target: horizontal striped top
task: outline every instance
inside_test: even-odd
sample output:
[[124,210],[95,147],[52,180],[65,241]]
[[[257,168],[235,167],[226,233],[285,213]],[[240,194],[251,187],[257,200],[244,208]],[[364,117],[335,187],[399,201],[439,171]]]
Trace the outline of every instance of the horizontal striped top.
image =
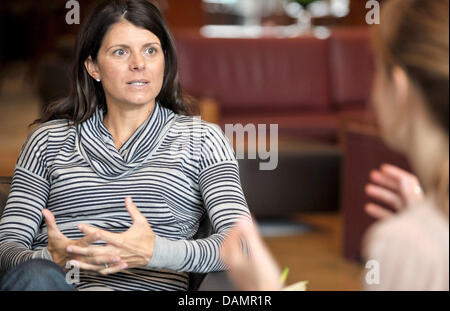
[[[45,207],[51,210],[62,233],[71,239],[79,239],[85,235],[76,228],[79,223],[85,223],[113,232],[124,232],[131,226],[132,220],[125,208],[124,198],[130,195],[140,211],[146,218],[157,236],[153,256],[147,267],[128,269],[115,274],[104,276],[88,271],[81,271],[80,282],[74,285],[80,290],[98,288],[117,290],[185,290],[188,285],[188,272],[209,272],[223,270],[225,265],[220,261],[219,248],[226,232],[240,216],[250,216],[241,187],[237,162],[232,148],[220,128],[195,117],[181,116],[156,103],[153,112],[118,151],[115,147],[112,136],[103,125],[103,113],[99,108],[89,119],[77,126],[72,125],[66,120],[57,120],[44,123],[30,135],[23,147],[16,165],[10,193],[0,224],[0,269],[4,271],[31,258],[43,258],[51,260],[47,247],[46,225],[41,212]],[[209,216],[213,227],[213,234],[206,239],[193,240],[203,214]]]

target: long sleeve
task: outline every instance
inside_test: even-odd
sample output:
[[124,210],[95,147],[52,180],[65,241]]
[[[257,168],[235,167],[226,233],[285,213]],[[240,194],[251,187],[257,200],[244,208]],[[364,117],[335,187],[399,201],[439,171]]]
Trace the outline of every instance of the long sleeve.
[[49,185],[47,173],[46,158],[47,139],[48,135],[46,131],[41,128],[37,128],[29,137],[23,147],[16,165],[10,192],[0,223],[0,270],[4,271],[9,269],[32,258],[52,259],[46,248],[36,251],[31,250],[33,240],[38,231],[43,217],[41,213],[42,209],[45,208],[49,192]]
[[148,266],[154,268],[164,268],[178,271],[191,272],[208,272],[224,270],[225,266],[220,259],[220,248],[227,232],[240,217],[245,216],[251,218],[240,183],[238,165],[233,150],[223,133],[218,127],[209,125],[205,135],[202,140],[201,153],[199,163],[199,175],[198,182],[206,210],[212,224],[214,232],[209,238],[194,240],[179,240],[175,241],[160,237],[156,237],[154,253]]

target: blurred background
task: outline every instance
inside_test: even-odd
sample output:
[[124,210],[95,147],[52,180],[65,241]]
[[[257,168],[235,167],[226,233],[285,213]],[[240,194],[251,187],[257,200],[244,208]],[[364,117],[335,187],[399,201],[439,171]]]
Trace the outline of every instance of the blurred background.
[[[195,99],[203,118],[224,128],[225,124],[267,124],[278,124],[278,164],[275,170],[265,171],[259,170],[260,159],[239,159],[241,180],[250,209],[258,221],[265,239],[281,266],[291,268],[287,284],[309,279],[309,290],[358,290],[364,267],[360,257],[362,235],[373,220],[362,211],[368,199],[363,192],[370,171],[387,162],[408,169],[408,163],[399,155],[392,152],[382,143],[370,104],[371,87],[374,69],[370,41],[370,28],[366,23],[366,0],[155,0],[172,30],[178,50],[181,82],[185,91]],[[66,1],[1,0],[0,5],[0,176],[12,176],[16,159],[25,140],[32,129],[28,125],[38,118],[41,110],[46,104],[67,94],[70,83],[70,71],[75,41],[80,25],[66,23]],[[97,0],[80,0],[81,23]],[[266,133],[269,149],[271,136]]]

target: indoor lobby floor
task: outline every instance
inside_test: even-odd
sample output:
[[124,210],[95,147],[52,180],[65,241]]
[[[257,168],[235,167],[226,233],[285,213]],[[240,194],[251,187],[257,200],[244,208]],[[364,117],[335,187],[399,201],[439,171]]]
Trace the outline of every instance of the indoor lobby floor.
[[[288,285],[305,280],[309,281],[307,290],[327,290],[336,291],[357,290],[361,288],[360,281],[364,269],[361,264],[345,259],[342,254],[342,224],[339,212],[320,212],[315,213],[299,213],[293,216],[295,220],[309,225],[313,229],[304,233],[289,236],[277,237],[266,237],[265,241],[281,268],[288,267],[290,271],[286,283]],[[32,83],[23,73],[23,67],[19,64],[15,66],[11,66],[1,74],[7,78],[0,82],[0,176],[9,176],[13,174],[14,166],[22,145],[25,141],[30,131],[28,125],[37,118],[39,110],[39,101],[33,90]]]

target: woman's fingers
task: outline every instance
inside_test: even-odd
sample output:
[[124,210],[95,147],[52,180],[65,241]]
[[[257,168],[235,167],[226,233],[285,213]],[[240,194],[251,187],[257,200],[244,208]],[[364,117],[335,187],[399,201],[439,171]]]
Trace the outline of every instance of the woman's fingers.
[[104,266],[106,264],[110,265],[115,264],[121,262],[121,258],[119,256],[109,255],[101,255],[92,257],[86,256],[82,256],[78,255],[71,253],[73,254],[70,254],[69,258],[75,260],[89,264],[96,265]]
[[389,217],[393,215],[393,212],[390,211],[385,208],[375,204],[371,203],[365,205],[365,209],[366,213],[376,219],[384,219]]
[[396,166],[388,164],[383,164],[380,169],[382,172],[389,176],[398,180],[402,179],[403,178],[415,178],[415,175],[411,174],[411,173]]
[[[379,170],[375,170],[370,173],[370,180],[375,184],[368,184],[365,190],[367,195],[375,199],[388,205],[397,210],[401,210],[411,204],[417,203],[423,200],[423,194],[417,177],[409,172],[393,165],[387,164],[382,164]],[[370,204],[365,207],[367,213],[373,217],[380,219],[391,216],[393,213],[378,205]]]
[[381,186],[383,186],[390,189],[395,191],[399,191],[400,186],[398,180],[390,175],[378,170],[372,170],[370,174],[370,180],[375,183]]
[[112,247],[108,246],[91,246],[85,247],[74,244],[67,247],[67,252],[71,254],[79,255],[89,257],[95,257],[108,255],[113,256],[118,256],[119,251],[116,249]]
[[44,217],[47,228],[47,230],[49,238],[56,238],[62,236],[63,236],[58,227],[57,226],[54,215],[51,212],[51,211],[47,209],[43,209],[42,212],[42,213]]
[[83,224],[82,223],[78,225],[78,229],[84,233],[88,235],[101,232],[102,231],[103,231],[102,229],[94,227],[89,225]]
[[111,244],[119,244],[123,241],[119,234],[115,233],[112,233],[102,229],[91,226],[84,224],[79,224],[78,226],[79,230],[88,235],[95,234],[100,238],[97,240],[101,240],[107,242]]
[[415,188],[420,186],[419,182],[416,176],[407,171],[395,166],[387,164],[381,165],[381,170],[383,174],[391,178],[396,180],[398,184],[398,188],[399,192],[406,193],[410,193],[414,192]]
[[118,251],[113,250],[111,247],[105,246],[100,246],[82,247],[75,245],[71,245],[67,247],[67,252],[71,258],[79,259],[84,262],[89,264],[98,265],[111,264],[120,262],[121,260],[120,256],[118,255]]
[[118,263],[103,269],[98,272],[104,275],[116,273],[121,271],[129,267],[128,266],[126,263]]
[[99,271],[105,268],[104,266],[102,267],[103,266],[89,264],[78,260],[70,260],[69,263],[72,266],[74,266],[80,269],[80,270]]
[[368,184],[365,189],[366,194],[371,197],[385,203],[395,209],[400,210],[404,205],[404,203],[399,195],[394,192],[393,192],[382,187],[371,184]]
[[398,167],[389,164],[385,164],[380,168],[385,175],[397,180],[398,186],[398,191],[401,195],[406,204],[413,204],[422,201],[424,197],[418,178],[413,174]]
[[108,264],[106,263],[97,265],[88,263],[78,260],[70,260],[70,264],[77,267],[82,270],[96,271],[102,274],[107,274],[103,272],[106,271],[110,273],[108,274],[112,273],[118,272],[123,269],[124,264],[122,263],[115,263]]
[[126,208],[132,219],[134,225],[135,224],[148,224],[147,220],[140,212],[138,208],[133,202],[131,198],[129,196],[125,198],[125,204]]
[[76,244],[82,247],[87,247],[94,243],[95,242],[100,240],[101,239],[101,235],[96,232],[89,234],[82,238],[76,241]]

